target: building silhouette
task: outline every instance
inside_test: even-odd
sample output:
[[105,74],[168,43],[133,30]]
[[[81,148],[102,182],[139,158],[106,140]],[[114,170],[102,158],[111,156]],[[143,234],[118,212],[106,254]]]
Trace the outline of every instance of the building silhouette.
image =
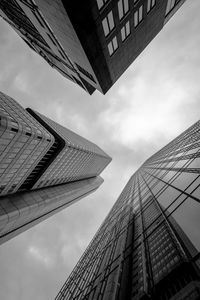
[[29,108],[26,110],[12,98],[0,92],[0,243],[21,232],[74,202],[95,190],[100,186],[103,181],[99,175],[112,159],[100,148],[91,142],[33,110]]
[[200,157],[200,120],[147,160],[132,176],[106,218],[57,296],[55,300],[84,300],[138,300],[142,299],[164,300],[177,300],[200,299],[200,241],[199,237],[200,189],[199,161]]
[[159,32],[177,10],[186,0],[87,0],[87,6],[85,1],[79,0],[68,1],[60,0],[53,1],[47,0],[8,0],[0,0],[0,16],[9,23],[25,42],[35,51],[40,55],[54,68],[67,78],[80,86],[91,94],[97,89],[104,94],[105,94],[144,49]]

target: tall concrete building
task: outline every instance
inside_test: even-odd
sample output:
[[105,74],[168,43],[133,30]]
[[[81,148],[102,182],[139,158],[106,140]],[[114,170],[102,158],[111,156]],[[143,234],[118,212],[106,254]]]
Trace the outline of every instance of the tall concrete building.
[[8,239],[36,223],[67,206],[77,200],[98,188],[103,181],[99,175],[112,159],[105,152],[96,145],[44,116],[34,111],[29,108],[25,110],[15,100],[0,92],[0,243]]
[[51,66],[57,70],[64,76],[77,84],[91,94],[97,89],[101,92],[105,94],[136,58],[159,32],[177,10],[186,0],[87,0],[87,2],[80,0],[67,1],[65,0],[0,0],[0,14],[14,29],[29,46],[46,60]]
[[200,122],[200,120],[147,160],[132,176],[81,258],[57,296],[55,300],[141,300],[145,299],[160,300],[195,300],[200,299],[200,237],[199,232],[200,196]]

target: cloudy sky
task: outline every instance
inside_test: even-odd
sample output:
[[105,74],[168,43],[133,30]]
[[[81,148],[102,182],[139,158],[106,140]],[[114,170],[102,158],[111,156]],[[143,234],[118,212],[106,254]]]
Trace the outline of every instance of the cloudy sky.
[[159,34],[105,96],[97,92],[90,96],[49,67],[45,61],[27,47],[24,43],[6,23],[0,20],[0,90],[15,98],[25,107],[32,107],[49,117],[99,145],[114,159],[102,174],[105,181],[98,191],[8,242],[0,247],[0,300],[45,300],[53,299],[68,276],[131,175],[147,158],[192,124],[199,119],[200,103],[200,86],[199,82],[200,74],[200,20],[199,16],[200,6],[200,0],[188,0]]

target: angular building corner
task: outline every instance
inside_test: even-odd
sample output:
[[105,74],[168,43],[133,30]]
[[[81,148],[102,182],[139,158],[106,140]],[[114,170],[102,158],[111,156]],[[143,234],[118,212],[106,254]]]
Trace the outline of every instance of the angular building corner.
[[200,223],[199,219],[200,211],[200,120],[148,159],[132,176],[108,215],[64,285],[58,294],[55,300],[142,300],[146,299],[157,300],[200,300],[200,236],[199,231]]
[[42,115],[30,109],[26,110],[13,99],[5,94],[0,92],[0,244],[45,219],[94,191],[102,184],[103,180],[99,175],[109,163],[111,159],[103,150],[93,143]]
[[63,0],[0,0],[0,16],[13,28],[32,50],[36,52],[46,60],[49,65],[58,71],[65,77],[79,86],[91,94],[97,89],[104,94],[106,93],[145,48],[162,29],[162,28],[186,0],[87,0],[87,4],[81,0],[75,0],[71,1]]

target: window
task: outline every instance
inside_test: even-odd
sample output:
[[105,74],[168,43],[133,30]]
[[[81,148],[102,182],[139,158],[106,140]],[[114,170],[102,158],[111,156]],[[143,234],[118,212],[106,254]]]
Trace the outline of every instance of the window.
[[156,0],[148,0],[147,5],[147,12],[148,12],[155,6],[156,2]]
[[141,6],[140,7],[136,12],[135,10],[134,17],[134,26],[136,27],[143,19],[143,5]]
[[73,78],[76,83],[84,89],[85,89],[83,85],[80,80],[79,80],[75,77],[72,75]]
[[47,34],[52,43],[56,46],[56,44],[54,40],[50,34],[48,32]]
[[76,63],[76,65],[79,71],[91,80],[95,83],[96,83],[93,76],[87,71],[82,67]]
[[61,51],[59,49],[58,51],[62,57],[64,60],[65,58],[65,57]]
[[128,1],[130,0],[120,0],[119,2],[118,0],[118,5],[119,19],[122,19],[124,16],[129,10],[129,3]]
[[108,44],[108,48],[110,56],[115,52],[118,47],[118,44],[116,36],[112,39],[112,41]]
[[97,0],[97,4],[99,9],[100,9],[110,0]]
[[121,32],[121,36],[123,42],[129,35],[130,33],[130,22],[129,21],[124,25],[126,26],[122,27]]
[[32,9],[36,8],[34,7],[33,4],[31,0],[21,0],[22,4],[23,3]]
[[113,15],[112,11],[111,11],[102,22],[103,27],[105,36],[107,36],[114,27],[114,22]]
[[11,128],[11,131],[18,132],[18,129],[14,128]]
[[166,14],[164,15],[166,15],[181,1],[179,0],[168,0],[166,11]]

